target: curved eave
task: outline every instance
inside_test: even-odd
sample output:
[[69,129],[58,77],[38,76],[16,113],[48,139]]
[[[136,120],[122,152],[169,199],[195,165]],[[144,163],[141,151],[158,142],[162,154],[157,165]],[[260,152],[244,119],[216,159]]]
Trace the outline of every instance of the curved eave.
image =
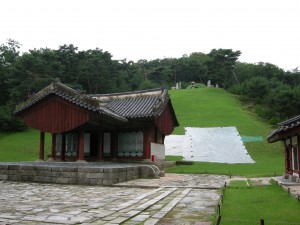
[[169,108],[173,122],[175,127],[178,127],[179,126],[179,122],[178,121],[172,104],[171,99],[169,95],[166,95],[163,103],[159,108],[161,109],[156,113],[155,118],[156,116],[156,118],[160,116],[164,111],[166,107],[170,107]]
[[30,108],[47,98],[51,96],[51,95],[55,95],[60,97],[74,104],[90,111],[94,111],[94,112],[98,110],[96,107],[86,103],[74,98],[67,95],[63,93],[57,92],[53,91],[55,92],[50,92],[38,98],[34,99],[34,101],[31,101],[26,104],[23,107],[23,103],[20,107],[20,105],[17,106],[15,111],[13,112],[16,114],[18,114]]
[[275,133],[270,136],[268,137],[267,138],[268,143],[272,143],[282,140],[278,138],[280,137],[276,134],[278,133]]
[[300,134],[300,128],[299,124],[293,126],[287,127],[289,126],[281,127],[278,129],[273,131],[267,138],[267,139],[269,143],[273,143],[277,141],[284,140],[290,137],[295,136]]
[[100,107],[100,108],[82,101],[82,100],[58,91],[52,91],[48,92],[45,92],[44,94],[37,97],[33,99],[30,99],[25,102],[24,103],[17,106],[15,111],[13,112],[17,115],[21,114],[27,110],[28,110],[49,97],[51,97],[51,95],[55,95],[72,103],[82,108],[92,112],[97,112],[110,118],[124,122],[125,122],[129,121],[124,117],[119,115],[105,108]]

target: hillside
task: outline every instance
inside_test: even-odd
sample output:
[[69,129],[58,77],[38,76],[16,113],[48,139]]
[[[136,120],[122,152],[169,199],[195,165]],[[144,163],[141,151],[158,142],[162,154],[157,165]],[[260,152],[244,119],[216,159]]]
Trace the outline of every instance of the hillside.
[[[27,161],[34,161],[38,159],[39,149],[39,132],[33,129],[29,129],[25,132],[9,133],[0,133],[0,161],[4,162]],[[45,155],[50,154],[50,150],[51,136],[46,134],[45,137]]]
[[273,128],[259,119],[256,115],[250,112],[244,108],[237,98],[222,89],[214,89],[200,88],[202,89],[182,90],[176,90],[170,91],[172,101],[180,126],[174,132],[174,134],[184,134],[184,127],[215,127],[236,126],[241,136],[263,136],[264,142],[254,142],[246,143],[245,145],[250,155],[256,162],[255,164],[234,164],[206,163],[198,162],[191,166],[184,166],[184,165],[169,169],[168,172],[197,173],[204,173],[229,174],[250,176],[272,176],[275,174],[282,174],[284,169],[283,165],[284,161],[283,151],[280,143],[268,144],[266,140],[267,135]]
[[[172,102],[181,127],[175,129],[174,134],[184,134],[184,127],[215,127],[236,126],[240,135],[253,136],[262,136],[265,140],[261,142],[246,143],[246,147],[250,155],[257,162],[254,164],[238,164],[202,163],[198,162],[190,166],[179,166],[168,170],[168,172],[187,173],[205,173],[228,174],[251,176],[273,176],[274,174],[281,175],[284,168],[283,151],[280,143],[270,144],[266,143],[266,137],[272,127],[262,121],[254,114],[246,110],[234,96],[221,89],[213,89],[199,88],[201,89],[179,90],[170,91]],[[0,161],[21,161],[36,160],[38,156],[39,140],[39,132],[29,129],[28,131],[20,133],[0,134]],[[51,137],[46,135],[46,154],[49,154]]]

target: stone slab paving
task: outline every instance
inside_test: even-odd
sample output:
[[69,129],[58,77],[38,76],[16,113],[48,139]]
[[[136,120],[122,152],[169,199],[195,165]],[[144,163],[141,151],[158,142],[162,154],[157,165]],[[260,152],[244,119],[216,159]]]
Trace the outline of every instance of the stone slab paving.
[[139,179],[121,183],[116,184],[113,186],[126,187],[154,187],[152,188],[159,187],[187,187],[209,189],[218,189],[223,186],[226,181],[230,181],[228,176],[220,175],[215,175],[201,174],[197,175],[183,174],[173,174],[169,173],[164,176],[165,177],[160,177],[160,179],[151,179],[151,181],[148,180],[150,179]]
[[[181,224],[192,224],[209,223],[211,216],[215,211],[219,197],[219,193],[217,187],[221,187],[227,179],[227,176],[197,175],[183,175],[167,174],[166,177],[159,179],[140,179],[135,181],[135,185],[140,187],[134,187],[133,183],[123,183],[123,186],[115,186],[111,187],[95,186],[65,185],[54,184],[22,183],[6,181],[0,181],[0,224],[87,224]],[[206,185],[207,189],[203,189]],[[202,188],[195,188],[198,186]]]

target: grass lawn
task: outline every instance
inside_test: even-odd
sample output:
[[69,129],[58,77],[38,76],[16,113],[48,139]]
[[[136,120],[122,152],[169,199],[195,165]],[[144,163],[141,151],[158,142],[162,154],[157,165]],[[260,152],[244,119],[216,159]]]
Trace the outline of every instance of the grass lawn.
[[[39,157],[39,131],[31,129],[24,132],[10,133],[0,133],[0,161],[5,162],[28,161],[36,161]],[[45,158],[50,152],[50,145],[51,139],[49,134],[45,134]]]
[[264,219],[266,224],[270,225],[273,224],[299,224],[300,202],[293,198],[278,185],[274,183],[268,186],[255,186],[251,185],[247,186],[245,181],[233,181],[225,191],[223,204],[221,208],[221,225],[235,225],[240,224],[247,225],[260,224],[260,219]]
[[176,128],[173,134],[184,134],[184,127],[217,127],[236,126],[240,135],[251,136],[262,136],[265,140],[262,142],[245,143],[245,145],[250,155],[256,162],[255,164],[234,164],[214,163],[196,162],[192,165],[181,165],[168,169],[167,172],[182,173],[202,173],[225,174],[240,175],[249,177],[282,175],[284,171],[284,163],[283,148],[280,143],[271,144],[267,143],[266,138],[268,134],[273,128],[269,125],[261,120],[253,113],[246,109],[235,96],[228,93],[222,89],[204,88],[199,89],[183,90],[176,90],[170,91],[173,106],[181,127]]

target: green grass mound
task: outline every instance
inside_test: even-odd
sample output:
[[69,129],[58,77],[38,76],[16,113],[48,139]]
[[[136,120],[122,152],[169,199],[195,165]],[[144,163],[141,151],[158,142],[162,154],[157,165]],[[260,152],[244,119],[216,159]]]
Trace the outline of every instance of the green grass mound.
[[[193,86],[196,88],[206,88],[206,85],[205,85],[201,83],[197,83]],[[189,85],[185,88],[188,89],[192,89],[192,85]]]
[[250,177],[258,177],[280,175],[284,174],[284,161],[283,148],[281,143],[269,144],[266,140],[267,135],[273,128],[268,124],[264,122],[253,113],[247,110],[236,97],[227,92],[222,89],[202,88],[203,89],[180,90],[170,91],[172,102],[180,125],[172,134],[184,134],[184,127],[220,127],[235,126],[241,136],[245,136],[262,137],[262,141],[256,142],[250,142],[244,143],[252,159],[257,162],[253,164],[230,164],[218,163],[196,162],[192,165],[181,165],[168,169],[167,172],[180,173],[207,173],[216,174],[239,175]]
[[[5,162],[31,161],[36,161],[39,157],[39,132],[32,129],[30,129],[24,132],[10,133],[0,133],[0,161]],[[45,156],[50,153],[50,146],[51,138],[49,134],[45,134]]]

